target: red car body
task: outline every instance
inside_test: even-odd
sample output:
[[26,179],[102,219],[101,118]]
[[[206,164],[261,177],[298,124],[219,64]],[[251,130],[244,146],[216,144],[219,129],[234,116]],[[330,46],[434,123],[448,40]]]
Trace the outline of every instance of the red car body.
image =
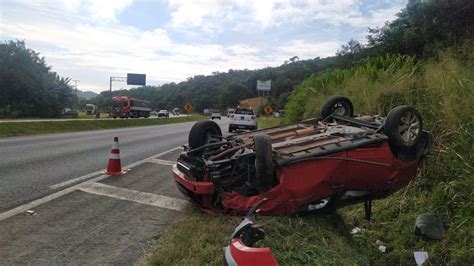
[[[393,192],[405,186],[415,177],[417,172],[418,160],[407,162],[403,162],[395,158],[386,142],[372,146],[340,152],[321,159],[304,161],[288,165],[277,170],[279,184],[268,191],[257,195],[248,197],[235,192],[220,192],[222,207],[241,213],[247,212],[251,207],[264,198],[271,199],[260,207],[262,214],[281,215],[295,214],[304,205],[309,202],[313,202],[347,190],[370,190],[376,188],[380,191],[389,191]],[[202,201],[198,204],[205,210],[213,210],[214,184],[210,181],[197,182],[189,180],[175,165],[172,170],[174,180],[194,194],[202,196]]]

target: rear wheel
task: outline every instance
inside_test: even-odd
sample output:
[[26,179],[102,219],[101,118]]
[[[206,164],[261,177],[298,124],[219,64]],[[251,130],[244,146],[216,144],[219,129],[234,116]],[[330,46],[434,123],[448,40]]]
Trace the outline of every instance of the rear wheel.
[[210,143],[220,141],[222,134],[221,130],[217,123],[210,121],[199,121],[193,125],[189,134],[188,138],[188,142],[191,149],[194,149]]
[[255,160],[255,164],[256,174],[254,182],[255,188],[259,191],[264,191],[268,189],[271,185],[273,180],[273,174],[274,168],[272,152],[272,144],[270,136],[266,134],[259,134],[254,136],[255,152],[256,157]]
[[387,116],[385,123],[384,132],[389,138],[389,142],[393,148],[410,148],[416,145],[422,133],[422,119],[420,114],[417,110],[410,106],[399,106],[392,109]]
[[349,98],[342,96],[334,96],[329,99],[323,106],[320,113],[320,117],[324,119],[333,114],[344,116],[348,116],[352,117],[353,115],[353,109],[354,111],[353,105]]

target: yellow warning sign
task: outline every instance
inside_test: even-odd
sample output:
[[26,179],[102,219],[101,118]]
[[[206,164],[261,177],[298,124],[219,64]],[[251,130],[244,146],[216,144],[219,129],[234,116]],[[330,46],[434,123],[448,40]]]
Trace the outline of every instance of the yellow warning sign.
[[271,114],[273,110],[272,109],[268,104],[264,109],[264,111],[267,115]]
[[186,103],[184,106],[184,110],[186,110],[186,112],[190,112],[192,109],[192,105],[190,103]]

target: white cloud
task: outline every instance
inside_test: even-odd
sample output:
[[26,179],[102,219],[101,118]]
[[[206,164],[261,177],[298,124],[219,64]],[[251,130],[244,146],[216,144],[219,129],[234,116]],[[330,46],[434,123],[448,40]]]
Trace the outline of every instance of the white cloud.
[[370,11],[370,15],[364,15],[360,8],[362,4],[362,0],[339,0],[335,1],[319,0],[243,0],[229,1],[207,0],[185,1],[187,0],[168,0],[169,6],[172,10],[172,26],[182,28],[199,28],[205,27],[208,29],[217,28],[224,23],[232,23],[234,29],[243,31],[256,28],[263,29],[271,27],[292,24],[299,24],[310,23],[316,21],[324,22],[330,25],[336,26],[347,25],[364,28],[370,26],[381,26],[387,20],[393,19],[395,14],[404,6],[399,3],[392,3],[391,7]]
[[206,19],[210,19],[218,17],[225,17],[227,12],[233,7],[228,1],[212,0],[199,1],[177,0],[168,0],[168,5],[174,10],[171,14],[172,19],[171,24],[175,27],[181,28],[185,28],[202,27]]
[[311,59],[317,57],[321,57],[321,58],[335,55],[335,52],[341,47],[342,43],[337,41],[317,42],[308,42],[304,40],[296,40],[288,43],[278,48],[278,54],[281,59],[287,59],[294,56],[298,56],[301,60],[306,59]]
[[98,21],[104,22],[116,21],[116,16],[122,12],[123,12],[126,7],[132,4],[133,0],[89,0],[87,3],[89,12],[92,18]]

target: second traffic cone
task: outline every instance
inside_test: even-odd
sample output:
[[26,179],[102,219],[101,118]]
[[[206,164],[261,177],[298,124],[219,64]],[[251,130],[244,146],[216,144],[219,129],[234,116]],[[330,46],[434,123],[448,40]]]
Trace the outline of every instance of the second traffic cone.
[[118,176],[122,175],[123,172],[121,168],[120,152],[118,142],[118,137],[115,137],[114,140],[109,159],[107,169],[105,173],[105,174],[114,176]]

